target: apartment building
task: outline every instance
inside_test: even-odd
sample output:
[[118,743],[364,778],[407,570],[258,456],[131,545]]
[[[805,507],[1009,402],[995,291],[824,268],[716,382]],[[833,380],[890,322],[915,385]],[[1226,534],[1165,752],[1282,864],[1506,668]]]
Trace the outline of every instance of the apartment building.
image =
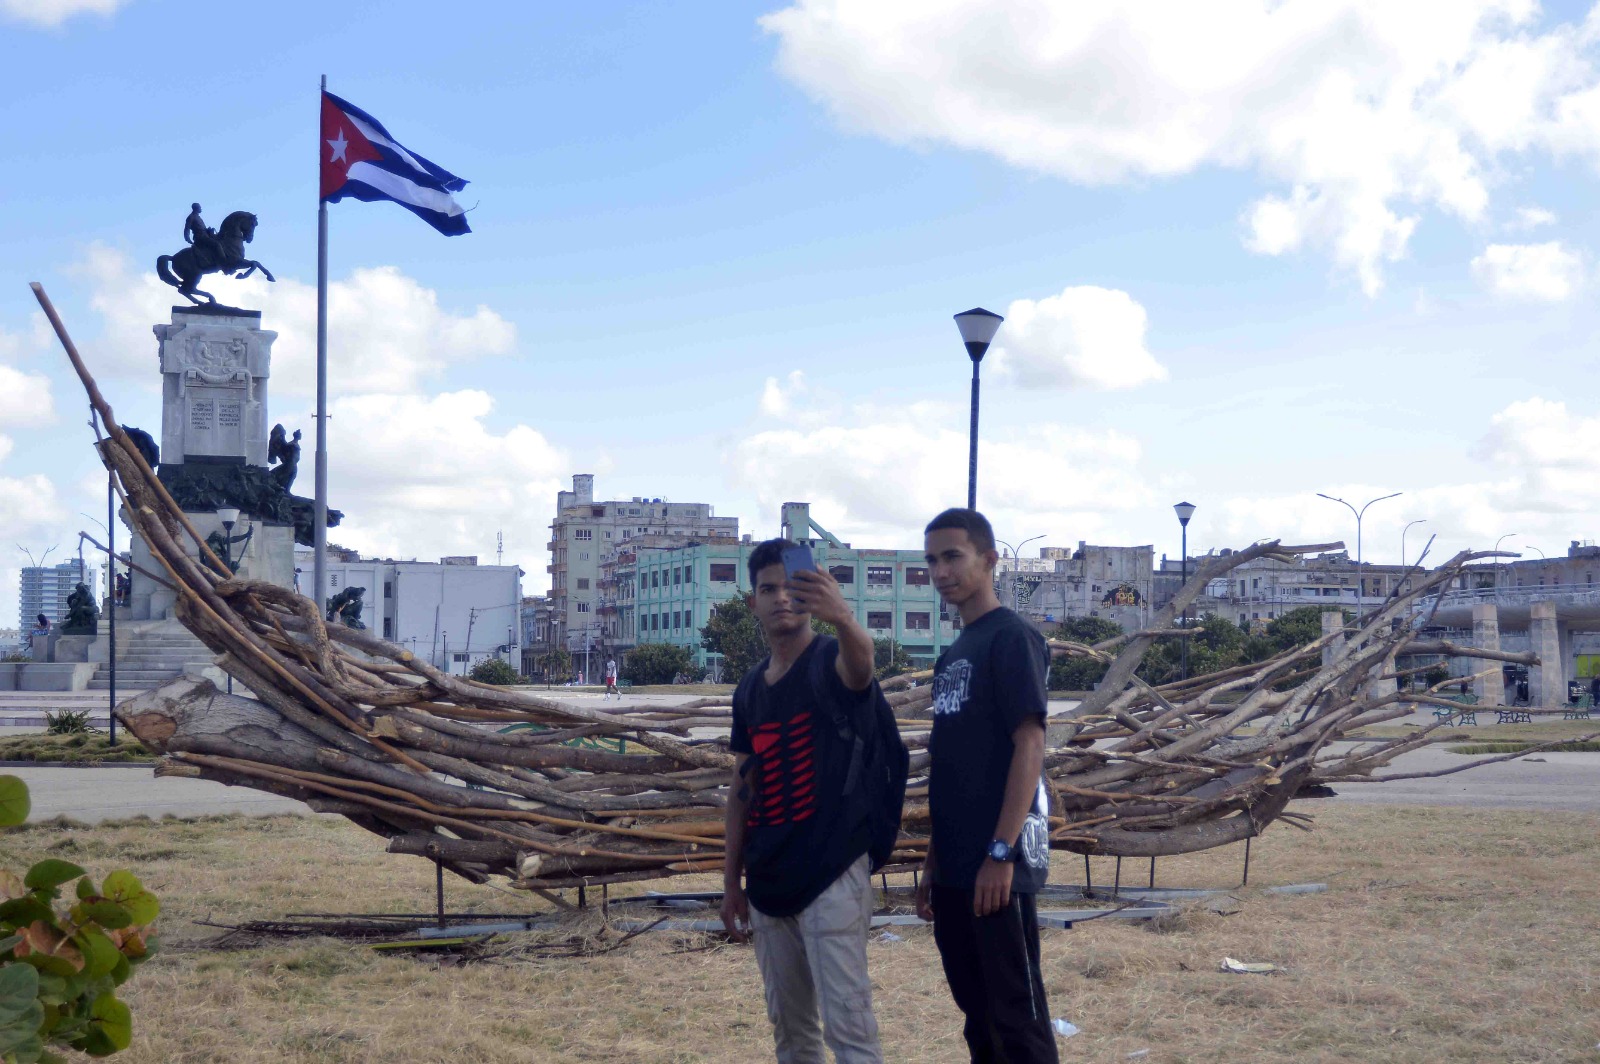
[[79,582],[86,583],[99,601],[103,591],[97,584],[97,569],[75,559],[50,566],[28,566],[21,569],[20,592],[19,629],[25,633],[32,630],[36,623],[36,617],[42,613],[55,625],[59,625],[68,615],[67,601]]

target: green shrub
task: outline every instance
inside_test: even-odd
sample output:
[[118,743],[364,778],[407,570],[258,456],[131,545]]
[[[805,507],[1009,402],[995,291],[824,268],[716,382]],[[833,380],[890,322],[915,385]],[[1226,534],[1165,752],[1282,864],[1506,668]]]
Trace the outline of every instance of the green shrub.
[[[113,871],[98,888],[80,866],[61,860],[47,859],[34,864],[24,877],[0,868],[0,1059],[18,1064],[64,1060],[47,1047],[76,1049],[93,1056],[108,1056],[131,1044],[132,1014],[114,992],[151,953],[159,903],[129,871]],[[31,805],[26,785],[15,776],[0,776],[0,828],[24,823]],[[58,906],[63,887],[75,880],[74,903],[64,910]]]
[[521,684],[525,681],[516,670],[502,659],[490,658],[480,662],[469,671],[469,678],[477,682],[501,686]]
[[46,713],[46,733],[53,735],[80,734],[90,732],[90,715],[87,710],[79,711],[63,710],[57,713]]
[[646,643],[637,646],[627,652],[623,659],[621,672],[622,678],[636,685],[671,684],[681,673],[692,677],[703,671],[696,668],[689,650],[682,646],[664,643]]

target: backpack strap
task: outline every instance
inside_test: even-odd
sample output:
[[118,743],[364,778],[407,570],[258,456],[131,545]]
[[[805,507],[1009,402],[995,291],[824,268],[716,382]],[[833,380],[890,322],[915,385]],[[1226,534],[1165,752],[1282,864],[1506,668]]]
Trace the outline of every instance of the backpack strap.
[[[813,650],[809,668],[809,678],[813,696],[819,708],[825,707],[839,739],[850,744],[851,753],[842,793],[847,796],[853,793],[862,775],[866,751],[864,738],[846,709],[839,705],[830,688],[827,670],[832,666],[825,652],[825,645],[820,645]],[[837,646],[837,639],[819,635],[818,639],[829,639]]]

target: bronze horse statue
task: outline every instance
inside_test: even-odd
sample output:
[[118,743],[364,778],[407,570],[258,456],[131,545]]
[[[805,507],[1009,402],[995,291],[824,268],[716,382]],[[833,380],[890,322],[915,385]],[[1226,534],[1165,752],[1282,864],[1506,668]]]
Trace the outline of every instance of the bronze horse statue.
[[242,280],[258,269],[270,281],[276,281],[270,271],[260,263],[244,256],[244,245],[253,240],[257,223],[256,215],[243,211],[236,211],[226,216],[216,233],[198,223],[198,204],[185,227],[185,237],[193,236],[193,244],[172,255],[162,255],[157,259],[156,270],[161,279],[174,287],[193,303],[216,303],[212,295],[196,287],[197,281],[207,273],[224,272]]

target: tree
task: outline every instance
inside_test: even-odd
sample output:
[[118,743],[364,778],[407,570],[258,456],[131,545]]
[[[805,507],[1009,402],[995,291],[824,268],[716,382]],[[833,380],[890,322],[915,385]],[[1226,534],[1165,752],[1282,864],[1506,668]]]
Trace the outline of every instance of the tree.
[[548,651],[539,658],[538,662],[547,680],[563,680],[572,673],[572,661],[570,653],[564,648],[557,647]]
[[765,641],[753,613],[744,597],[737,595],[713,607],[702,631],[701,647],[707,651],[723,655],[723,678],[735,683],[751,668],[760,662],[767,652]]
[[679,645],[663,643],[647,643],[638,645],[627,652],[622,663],[621,673],[623,678],[636,685],[669,684],[681,673],[698,672],[688,649]]
[[[1197,631],[1189,637],[1188,676],[1197,676],[1222,670],[1244,662],[1248,635],[1236,625],[1219,615],[1208,615],[1201,620]],[[1161,640],[1147,652],[1137,674],[1149,683],[1158,685],[1182,679],[1182,647],[1179,639]]]
[[502,659],[488,658],[473,666],[468,675],[471,680],[482,683],[503,686],[521,684],[523,679],[517,671]]
[[1092,646],[1123,634],[1124,630],[1121,625],[1108,619],[1090,616],[1070,618],[1057,626],[1051,637],[1056,639],[1081,643]]
[[903,645],[891,638],[874,638],[874,674],[880,680],[899,675],[910,670],[913,665]]

